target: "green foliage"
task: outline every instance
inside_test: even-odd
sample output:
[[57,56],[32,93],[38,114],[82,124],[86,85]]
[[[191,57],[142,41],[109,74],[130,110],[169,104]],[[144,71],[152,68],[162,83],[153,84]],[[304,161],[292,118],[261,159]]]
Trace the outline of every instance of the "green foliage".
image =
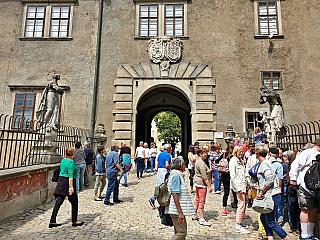
[[159,133],[158,139],[159,141],[164,140],[166,144],[167,143],[175,144],[176,143],[180,140],[182,131],[181,128],[181,122],[179,118],[175,113],[171,112],[160,112],[154,117],[155,123]]

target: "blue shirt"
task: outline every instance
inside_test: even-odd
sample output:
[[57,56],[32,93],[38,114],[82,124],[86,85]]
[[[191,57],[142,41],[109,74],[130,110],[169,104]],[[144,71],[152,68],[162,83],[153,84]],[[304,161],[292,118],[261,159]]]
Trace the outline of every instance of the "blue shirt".
[[272,157],[270,159],[272,163],[272,165],[275,171],[277,178],[282,180],[283,178],[283,167],[281,163],[277,162],[277,159],[276,159]]
[[171,157],[169,153],[165,151],[163,152],[161,152],[158,157],[158,168],[165,168],[166,170],[166,161],[170,163],[168,164],[171,164]]
[[172,193],[181,193],[181,179],[179,174],[175,174],[172,178]]
[[108,154],[106,157],[105,164],[106,162],[106,172],[109,173],[116,172],[120,171],[115,165],[119,163],[120,163],[118,152],[117,152],[114,150],[109,153]]

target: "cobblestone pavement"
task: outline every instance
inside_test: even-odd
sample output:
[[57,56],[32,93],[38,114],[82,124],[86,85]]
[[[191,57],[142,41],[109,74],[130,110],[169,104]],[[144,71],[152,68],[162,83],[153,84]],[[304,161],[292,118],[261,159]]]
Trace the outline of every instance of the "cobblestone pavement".
[[[134,173],[130,173],[128,177],[129,186],[127,189],[120,184],[120,191],[119,198],[125,202],[111,206],[104,206],[102,202],[94,201],[93,189],[90,188],[79,193],[79,221],[85,221],[84,225],[80,227],[71,227],[70,203],[66,200],[60,209],[57,220],[60,223],[64,224],[60,227],[49,229],[48,226],[54,202],[49,203],[38,207],[0,224],[0,239],[120,239],[170,239],[173,234],[173,228],[161,225],[157,210],[153,210],[147,201],[153,193],[156,176],[149,173],[145,174],[142,179],[137,180]],[[207,195],[205,210],[205,218],[213,225],[210,227],[201,226],[197,221],[192,221],[191,217],[187,217],[188,229],[187,239],[235,239],[240,240],[253,239],[257,239],[258,233],[257,215],[251,208],[245,212],[251,216],[243,222],[249,226],[250,234],[239,234],[234,232],[235,212],[230,206],[229,210],[233,213],[227,217],[221,217],[222,199],[222,195],[212,193]],[[288,232],[288,222],[283,228]],[[291,239],[297,239],[295,235],[290,234]],[[277,235],[275,239],[281,239]]]

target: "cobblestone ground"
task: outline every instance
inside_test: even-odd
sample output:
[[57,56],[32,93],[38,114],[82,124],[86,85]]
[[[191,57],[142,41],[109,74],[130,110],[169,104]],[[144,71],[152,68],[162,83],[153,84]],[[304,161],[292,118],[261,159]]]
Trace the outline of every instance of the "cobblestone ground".
[[[84,225],[80,227],[71,227],[70,203],[66,199],[59,212],[57,221],[64,224],[60,227],[49,229],[48,226],[54,202],[49,203],[38,207],[0,224],[0,239],[120,239],[170,239],[173,234],[173,228],[161,225],[157,210],[153,210],[149,205],[148,200],[153,193],[156,176],[149,173],[145,174],[142,179],[137,180],[134,173],[130,173],[128,181],[130,186],[126,188],[121,185],[119,197],[124,203],[111,206],[104,206],[102,202],[94,201],[93,189],[90,188],[79,193],[79,221],[85,221]],[[202,226],[197,222],[187,216],[188,230],[187,239],[235,239],[239,240],[252,239],[257,239],[258,233],[257,214],[250,208],[246,213],[250,215],[249,219],[244,220],[245,224],[249,225],[250,234],[245,235],[234,233],[235,211],[230,206],[229,210],[233,213],[227,217],[221,217],[222,195],[212,193],[207,195],[205,210],[205,218],[213,225],[209,227]],[[288,222],[283,228],[288,232]],[[297,239],[295,235],[290,234],[291,239]],[[281,239],[277,237],[274,239]]]

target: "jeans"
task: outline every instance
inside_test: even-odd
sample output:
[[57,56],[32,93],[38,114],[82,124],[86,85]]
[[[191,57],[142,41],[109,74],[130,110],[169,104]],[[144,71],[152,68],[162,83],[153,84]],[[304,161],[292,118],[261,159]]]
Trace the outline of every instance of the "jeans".
[[215,192],[219,191],[220,189],[220,183],[219,178],[220,172],[219,174],[218,170],[215,169],[212,171],[214,175],[214,188]]
[[[84,177],[86,166],[86,164],[77,164],[76,167],[78,168],[78,172],[76,182],[76,189],[78,190],[83,188],[84,186]],[[80,181],[80,185],[79,183]]]
[[153,173],[154,172],[155,162],[156,157],[151,157],[151,172]]
[[230,174],[222,174],[221,176],[221,180],[223,184],[224,188],[223,203],[223,207],[227,207],[227,202],[230,190]]
[[[76,193],[74,193],[70,196],[71,195],[68,195],[68,199],[71,204],[72,208],[72,221],[73,223],[77,222],[78,208],[78,198]],[[56,217],[60,208],[64,201],[66,196],[62,195],[57,195],[56,197],[56,201],[51,217],[50,223],[56,223]]]
[[[138,158],[136,159],[137,171],[137,178],[142,177],[143,171],[145,166],[144,161],[144,159],[142,158]],[[140,177],[139,175],[140,172]]]
[[110,196],[113,191],[113,202],[115,202],[119,200],[118,198],[119,192],[119,183],[117,179],[117,173],[115,172],[110,172],[108,173],[107,174],[108,184],[104,202],[105,204],[109,202],[110,202]]
[[147,171],[148,162],[149,158],[146,158],[145,161],[145,166],[144,173],[148,172]]
[[284,219],[284,211],[285,207],[287,204],[287,191],[286,186],[282,188],[281,199],[281,201],[278,208],[278,221],[282,221],[283,223]]
[[122,174],[120,175],[118,180],[120,184],[120,181],[122,177],[123,175],[125,183],[126,185],[127,183],[127,171],[124,170],[124,172],[122,176]]
[[281,194],[277,194],[272,197],[274,202],[274,209],[272,212],[265,214],[261,214],[260,218],[266,232],[267,236],[273,236],[273,231],[277,233],[280,237],[282,239],[286,237],[287,235],[287,233],[283,230],[281,226],[279,226],[276,222],[276,216],[278,207],[281,201]]

